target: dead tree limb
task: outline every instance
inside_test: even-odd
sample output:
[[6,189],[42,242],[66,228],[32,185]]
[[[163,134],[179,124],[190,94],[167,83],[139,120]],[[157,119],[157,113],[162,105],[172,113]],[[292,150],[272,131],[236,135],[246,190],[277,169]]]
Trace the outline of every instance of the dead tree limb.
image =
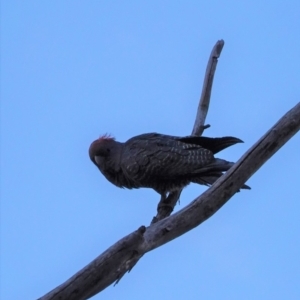
[[[210,100],[213,81],[216,68],[220,55],[224,45],[224,40],[219,40],[215,45],[212,50],[208,61],[203,83],[201,96],[199,102],[195,122],[192,131],[192,135],[201,136],[205,129],[210,127],[210,125],[205,125],[205,122],[209,107]],[[167,198],[159,202],[157,209],[157,215],[153,219],[151,223],[152,224],[169,216],[173,212],[174,208],[180,197],[182,189],[170,193]]]
[[197,113],[193,129],[191,134],[194,135],[201,136],[203,132],[206,128],[210,127],[210,125],[205,125],[205,122],[209,106],[210,100],[213,81],[216,68],[218,62],[218,58],[219,58],[224,45],[224,40],[219,40],[212,49],[210,57],[207,66],[203,84],[202,91],[197,111]]
[[[98,293],[113,283],[118,282],[123,275],[133,267],[144,254],[176,238],[194,228],[209,218],[223,206],[241,187],[251,176],[295,134],[300,130],[300,103],[299,103],[288,112],[255,144],[251,147],[229,171],[215,182],[216,183],[184,208],[176,213],[153,224],[148,227],[142,226],[134,232],[126,236],[105,251],[88,265],[74,275],[64,283],[54,289],[38,300],[62,300],[66,299],[75,300],[80,300],[87,299]],[[202,122],[204,123],[199,122],[198,128],[195,133],[200,134],[204,129],[205,115]],[[197,117],[203,113],[198,109]]]
[[199,225],[210,217],[222,207],[241,187],[269,158],[273,155],[294,135],[300,130],[300,102],[288,112],[255,144],[250,148],[226,174],[219,178],[217,182],[205,192],[180,211],[146,228],[143,226],[136,231],[126,236],[111,247],[64,283],[38,300],[56,300],[61,299],[80,300],[87,299],[104,289],[114,282],[116,282],[128,271],[135,265],[142,255],[176,238]]

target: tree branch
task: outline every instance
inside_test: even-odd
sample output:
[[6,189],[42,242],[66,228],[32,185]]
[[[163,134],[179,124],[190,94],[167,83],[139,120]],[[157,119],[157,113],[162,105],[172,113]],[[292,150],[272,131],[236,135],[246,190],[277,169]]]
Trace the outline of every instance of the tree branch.
[[207,66],[201,94],[194,126],[192,131],[192,135],[201,136],[205,129],[210,127],[210,125],[204,125],[208,110],[210,101],[212,86],[215,72],[218,61],[218,57],[219,58],[224,45],[224,41],[219,39],[215,45],[212,50],[208,62]]
[[114,282],[118,282],[125,273],[131,269],[129,266],[134,262],[139,252],[138,252],[143,241],[143,235],[146,229],[143,225],[138,230],[128,235],[109,248],[97,258],[80,271],[73,276],[63,284],[59,286],[44,296],[38,299],[56,300],[60,299],[63,300],[67,299],[72,300],[86,299],[96,294]]
[[[224,40],[219,40],[215,45],[212,50],[208,61],[201,94],[197,111],[195,122],[193,127],[192,134],[193,135],[201,136],[204,130],[210,127],[210,125],[204,125],[205,121],[208,111],[210,100],[213,81],[217,63],[224,45]],[[169,193],[168,197],[160,201],[157,208],[157,215],[152,219],[151,224],[152,224],[169,216],[173,212],[174,208],[180,197],[182,190],[183,189]]]
[[[300,105],[299,103],[290,111],[252,147],[248,150],[238,162],[210,188],[184,208],[173,215],[169,217],[180,196],[181,191],[170,193],[166,200],[158,205],[158,213],[149,227],[142,226],[136,231],[126,236],[112,246],[68,280],[42,297],[37,300],[62,300],[66,299],[75,300],[87,299],[98,293],[113,283],[118,283],[122,276],[133,267],[144,254],[178,237],[202,223],[220,209],[265,162],[300,129]],[[219,40],[213,48],[208,62],[204,81],[192,135],[202,135],[204,129],[210,125],[204,125],[209,106],[212,85],[218,59],[224,45],[224,40]]]
[[210,217],[222,207],[241,187],[269,158],[273,155],[294,135],[300,130],[300,101],[295,107],[288,112],[256,143],[248,150],[230,170],[216,181],[214,185],[184,208],[171,216],[160,221],[146,228],[143,226],[136,231],[126,236],[99,256],[87,266],[77,273],[64,283],[55,289],[38,300],[56,300],[60,299],[81,300],[86,299],[106,288],[113,282],[118,282],[125,272],[133,267],[142,255],[176,238],[199,225]]

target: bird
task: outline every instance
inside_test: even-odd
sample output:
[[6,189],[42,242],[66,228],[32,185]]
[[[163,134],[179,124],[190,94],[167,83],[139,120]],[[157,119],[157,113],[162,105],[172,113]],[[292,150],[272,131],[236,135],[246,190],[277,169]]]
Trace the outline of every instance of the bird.
[[[116,141],[114,137],[106,134],[93,141],[89,148],[89,156],[91,160],[105,177],[109,181],[117,187],[130,189],[147,188],[151,188],[161,195],[161,201],[164,201],[169,193],[179,190],[185,187],[190,183],[195,183],[210,186],[221,176],[235,164],[220,158],[215,158],[214,154],[228,147],[244,141],[237,138],[229,136],[217,138],[213,138],[201,136],[188,136],[180,137],[155,133],[146,133],[131,138],[124,143]],[[250,189],[247,185],[243,185],[242,189]]]

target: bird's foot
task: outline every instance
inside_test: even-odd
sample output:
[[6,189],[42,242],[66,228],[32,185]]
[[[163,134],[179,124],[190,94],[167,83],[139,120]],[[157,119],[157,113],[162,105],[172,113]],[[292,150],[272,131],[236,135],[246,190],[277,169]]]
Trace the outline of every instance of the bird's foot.
[[156,222],[165,218],[169,216],[172,212],[173,211],[176,204],[179,199],[181,191],[182,190],[178,191],[174,191],[169,193],[168,196],[164,195],[162,195],[159,203],[157,209],[157,215],[152,219],[151,224],[156,223]]

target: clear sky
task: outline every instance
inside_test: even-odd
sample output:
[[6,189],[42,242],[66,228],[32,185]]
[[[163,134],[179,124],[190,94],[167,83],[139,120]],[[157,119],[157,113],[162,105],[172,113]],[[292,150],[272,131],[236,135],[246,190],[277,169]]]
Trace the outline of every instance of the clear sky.
[[[219,157],[235,161],[290,109],[300,101],[300,4],[299,0],[285,1],[185,1],[2,1],[1,16],[1,300],[36,299],[63,282],[118,240],[142,225],[148,225],[155,214],[159,195],[149,189],[123,190],[111,185],[88,159],[89,144],[103,133],[113,134],[120,142],[140,133],[156,132],[174,135],[188,135],[192,130],[208,57],[217,39],[225,39],[225,45],[218,64],[207,121],[212,126],[204,135],[213,137],[230,135],[242,138],[244,142],[220,153]],[[247,182],[253,189],[236,194],[220,211],[202,225],[181,237],[147,254],[115,287],[111,286],[92,299],[300,299],[300,137],[299,132]],[[176,210],[181,209],[207,188],[192,184],[185,189]]]

